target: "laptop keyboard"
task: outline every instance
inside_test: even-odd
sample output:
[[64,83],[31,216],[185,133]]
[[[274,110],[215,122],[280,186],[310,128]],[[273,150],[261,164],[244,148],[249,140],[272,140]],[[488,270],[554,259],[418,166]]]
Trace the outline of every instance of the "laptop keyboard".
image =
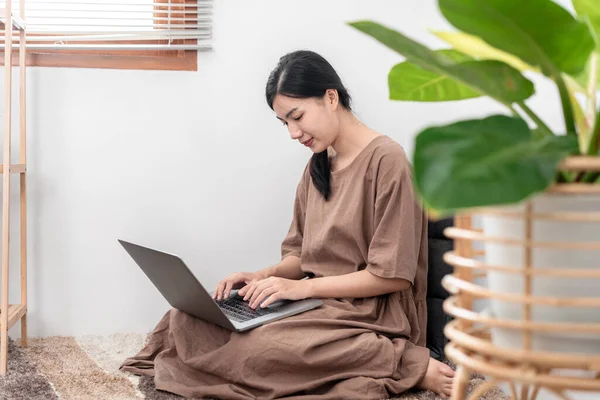
[[217,303],[219,306],[227,316],[239,322],[243,322],[269,314],[277,310],[267,308],[263,309],[259,308],[253,309],[249,306],[248,302],[238,297],[232,297]]

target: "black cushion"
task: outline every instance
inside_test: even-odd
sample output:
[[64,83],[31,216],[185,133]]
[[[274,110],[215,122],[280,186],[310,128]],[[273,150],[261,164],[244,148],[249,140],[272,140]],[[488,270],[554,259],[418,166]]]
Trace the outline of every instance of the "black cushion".
[[431,357],[441,360],[445,358],[444,350],[447,340],[443,333],[444,327],[452,318],[443,312],[443,302],[450,294],[441,286],[441,281],[444,276],[453,272],[453,268],[443,261],[443,257],[444,253],[453,249],[453,241],[443,234],[444,229],[453,226],[454,221],[452,217],[439,220],[430,220],[428,224],[428,279],[427,302],[428,313],[427,330],[427,346],[430,351]]
[[442,304],[444,300],[437,298],[428,298],[427,301],[428,316],[427,337],[427,346],[430,351],[430,356],[442,362],[445,358],[444,348],[448,341],[443,332],[443,328],[451,319],[448,315],[443,312]]
[[428,225],[428,237],[436,239],[447,239],[443,232],[447,227],[452,227],[454,223],[454,218],[452,217],[436,220],[429,220]]
[[428,276],[428,287],[427,296],[442,299],[446,299],[449,295],[445,288],[442,287],[441,283],[443,276],[453,273],[453,268],[443,261],[443,254],[453,249],[453,243],[451,240],[429,239],[428,248],[429,267]]

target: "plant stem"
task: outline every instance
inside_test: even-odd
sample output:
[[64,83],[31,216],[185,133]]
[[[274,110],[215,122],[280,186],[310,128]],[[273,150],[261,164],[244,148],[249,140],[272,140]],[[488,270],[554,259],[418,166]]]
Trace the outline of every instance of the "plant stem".
[[598,80],[598,52],[593,52],[590,59],[590,72],[589,81],[587,87],[588,102],[587,107],[585,114],[588,115],[595,115],[596,111],[597,84]]
[[593,121],[593,126],[587,151],[587,155],[596,155],[596,153],[600,153],[600,110],[596,111],[597,84],[598,74],[598,55],[595,51],[591,57],[591,65],[590,80],[588,86],[588,109],[586,113],[595,117]]
[[564,116],[566,132],[567,135],[577,135],[573,113],[572,105],[567,87],[563,78],[560,73],[556,74],[554,79],[557,85],[559,92]]
[[[595,116],[595,121],[593,130],[591,135],[588,149],[587,154],[591,156],[597,155],[600,156],[600,109]],[[582,182],[589,183],[600,183],[600,172],[588,172],[582,177]]]
[[514,116],[522,119],[521,115],[518,112],[513,106],[512,104],[505,104],[509,109],[513,115]]
[[547,135],[554,135],[554,134],[546,124],[523,102],[519,102],[517,103],[520,107],[536,124],[539,129]]
[[596,155],[600,156],[600,112],[599,114],[596,118],[596,122],[594,131],[593,131],[590,143],[588,154],[591,155]]
[[589,145],[587,153],[589,155],[600,155],[600,110],[596,115],[594,126],[590,139]]

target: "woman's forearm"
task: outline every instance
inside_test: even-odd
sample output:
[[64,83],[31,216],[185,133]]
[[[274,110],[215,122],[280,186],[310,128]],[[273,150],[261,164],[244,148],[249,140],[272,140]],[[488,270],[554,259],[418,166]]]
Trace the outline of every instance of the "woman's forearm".
[[308,279],[305,283],[310,286],[310,297],[325,298],[360,298],[377,296],[393,292],[401,291],[409,288],[411,284],[407,280],[399,278],[383,278],[375,275],[366,270],[360,271],[343,275]]
[[281,278],[297,280],[304,278],[305,276],[304,272],[301,270],[300,265],[301,265],[300,258],[295,256],[288,256],[283,259],[280,263],[260,271],[264,278],[265,279],[272,276],[275,277],[281,277]]

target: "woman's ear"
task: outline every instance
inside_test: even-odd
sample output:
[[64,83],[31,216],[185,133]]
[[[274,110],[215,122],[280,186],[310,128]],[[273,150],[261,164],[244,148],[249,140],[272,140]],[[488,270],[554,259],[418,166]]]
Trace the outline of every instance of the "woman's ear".
[[328,89],[325,94],[325,98],[326,104],[333,108],[334,110],[337,109],[339,102],[339,96],[337,90],[333,89]]

